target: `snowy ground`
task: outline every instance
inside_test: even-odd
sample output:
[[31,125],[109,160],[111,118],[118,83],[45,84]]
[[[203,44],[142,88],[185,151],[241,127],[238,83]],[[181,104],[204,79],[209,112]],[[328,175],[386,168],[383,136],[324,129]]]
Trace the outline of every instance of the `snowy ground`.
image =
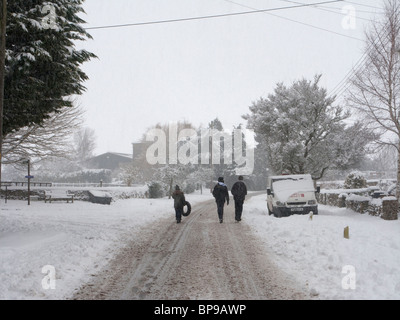
[[[9,200],[6,205],[4,199],[0,199],[0,299],[64,299],[69,297],[73,291],[100,269],[112,256],[119,246],[124,246],[125,240],[134,235],[140,236],[140,232],[145,225],[159,219],[168,218],[174,219],[173,201],[166,198],[157,200],[147,199],[136,199],[118,200],[110,205],[100,205],[76,200],[73,204],[63,202],[45,203],[41,201],[32,201],[29,207],[26,201]],[[210,195],[187,195],[187,200],[194,204],[208,198]],[[42,285],[43,279],[45,287],[50,285],[49,277],[54,270],[56,289],[44,289]],[[51,265],[54,269],[46,267]]]
[[[377,217],[359,214],[349,210],[320,205],[319,214],[310,220],[309,216],[292,216],[288,218],[277,219],[266,214],[266,205],[265,196],[256,196],[246,204],[244,214],[246,223],[250,224],[260,238],[264,241],[266,249],[274,254],[276,263],[286,272],[292,274],[314,294],[316,298],[325,299],[400,299],[400,221],[385,221]],[[348,225],[350,232],[350,239],[345,239],[343,235],[344,229]],[[356,289],[350,288],[353,283]],[[350,279],[353,274],[356,278]]]
[[[0,299],[65,299],[70,297],[74,290],[87,280],[109,261],[118,246],[122,246],[128,237],[139,237],[146,224],[165,218],[175,219],[171,200],[129,199],[115,201],[109,206],[77,201],[73,204],[61,203],[46,203],[33,201],[29,207],[25,201],[8,201],[0,200]],[[321,206],[320,215],[310,220],[308,216],[295,216],[279,219],[266,215],[265,195],[254,197],[245,204],[243,222],[249,224],[265,244],[266,249],[274,258],[277,264],[285,271],[293,275],[313,293],[317,299],[400,299],[400,221],[387,222],[375,217],[362,215],[343,209]],[[354,268],[356,289],[342,289],[342,281],[352,273],[342,273],[344,267],[349,265]],[[193,204],[210,199],[210,194],[206,192],[202,195],[188,195],[187,199]],[[50,284],[48,276],[55,272],[55,289],[44,289]],[[350,240],[343,239],[343,228],[350,226]]]

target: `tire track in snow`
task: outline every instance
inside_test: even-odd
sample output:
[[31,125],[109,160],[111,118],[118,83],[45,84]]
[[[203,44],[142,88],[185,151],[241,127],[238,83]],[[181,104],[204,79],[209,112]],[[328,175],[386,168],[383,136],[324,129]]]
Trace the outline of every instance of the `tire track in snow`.
[[99,274],[93,275],[93,280],[81,287],[72,298],[77,299],[174,299],[224,299],[228,300],[239,299],[305,299],[305,294],[293,283],[273,264],[260,243],[253,235],[250,227],[243,223],[234,223],[234,203],[225,208],[223,225],[218,222],[215,202],[211,200],[194,206],[190,216],[183,219],[181,224],[177,224],[170,218],[163,219],[151,225],[120,250],[113,261],[103,270]]

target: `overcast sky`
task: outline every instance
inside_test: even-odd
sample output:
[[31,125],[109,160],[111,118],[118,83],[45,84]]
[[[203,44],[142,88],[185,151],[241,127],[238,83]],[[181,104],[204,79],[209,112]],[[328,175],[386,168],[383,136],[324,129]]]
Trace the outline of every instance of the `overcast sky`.
[[[226,130],[245,122],[240,116],[249,112],[248,108],[253,102],[272,93],[278,81],[289,85],[294,81],[304,78],[312,80],[315,74],[323,74],[321,85],[331,92],[345,79],[351,69],[361,58],[365,47],[364,32],[371,18],[379,18],[382,11],[383,1],[355,0],[328,4],[322,6],[295,8],[260,13],[169,23],[162,23],[88,30],[94,39],[79,44],[78,48],[84,48],[96,54],[100,58],[85,64],[83,68],[91,80],[86,82],[87,92],[79,98],[79,102],[85,111],[85,125],[95,130],[97,141],[96,154],[111,152],[131,153],[131,143],[139,140],[147,128],[159,123],[167,123],[171,121],[188,120],[197,126],[206,125],[218,116]],[[217,15],[263,9],[297,6],[301,3],[316,3],[324,0],[299,0],[293,1],[269,0],[85,0],[86,28]],[[355,26],[351,24],[352,20],[341,13],[344,6],[353,6],[356,14]]]

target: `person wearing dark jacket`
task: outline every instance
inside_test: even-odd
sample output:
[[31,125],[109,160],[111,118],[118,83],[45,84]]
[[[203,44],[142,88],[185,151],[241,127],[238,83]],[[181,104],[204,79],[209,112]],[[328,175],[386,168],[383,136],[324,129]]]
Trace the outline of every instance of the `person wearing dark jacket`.
[[217,205],[217,210],[220,223],[223,223],[223,212],[225,201],[227,202],[227,205],[229,205],[229,194],[227,186],[224,184],[224,180],[223,177],[219,177],[217,185],[214,188],[212,193],[216,201]]
[[241,220],[242,213],[243,209],[243,205],[245,198],[247,194],[247,188],[244,182],[243,181],[243,176],[239,176],[238,181],[233,186],[231,190],[231,192],[234,198],[235,206],[235,218],[236,222],[240,222]]
[[184,206],[186,202],[184,194],[180,189],[181,188],[177,185],[176,184],[175,190],[172,195],[172,197],[174,200],[174,206],[176,215],[176,219],[177,223],[181,223],[181,220]]

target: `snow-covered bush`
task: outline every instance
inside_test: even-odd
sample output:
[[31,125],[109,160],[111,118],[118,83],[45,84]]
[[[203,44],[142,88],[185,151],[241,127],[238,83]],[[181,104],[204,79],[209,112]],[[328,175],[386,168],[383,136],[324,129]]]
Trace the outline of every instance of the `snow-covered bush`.
[[162,185],[160,183],[156,182],[152,182],[148,185],[149,189],[148,191],[149,193],[149,198],[155,199],[156,198],[162,198],[164,195],[164,189]]
[[363,175],[363,174],[357,171],[353,171],[355,172],[352,172],[347,176],[344,184],[344,188],[347,189],[357,189],[366,188],[367,186],[367,181]]
[[185,194],[189,194],[195,192],[196,188],[196,187],[195,183],[186,183],[186,184],[183,191],[184,191]]

